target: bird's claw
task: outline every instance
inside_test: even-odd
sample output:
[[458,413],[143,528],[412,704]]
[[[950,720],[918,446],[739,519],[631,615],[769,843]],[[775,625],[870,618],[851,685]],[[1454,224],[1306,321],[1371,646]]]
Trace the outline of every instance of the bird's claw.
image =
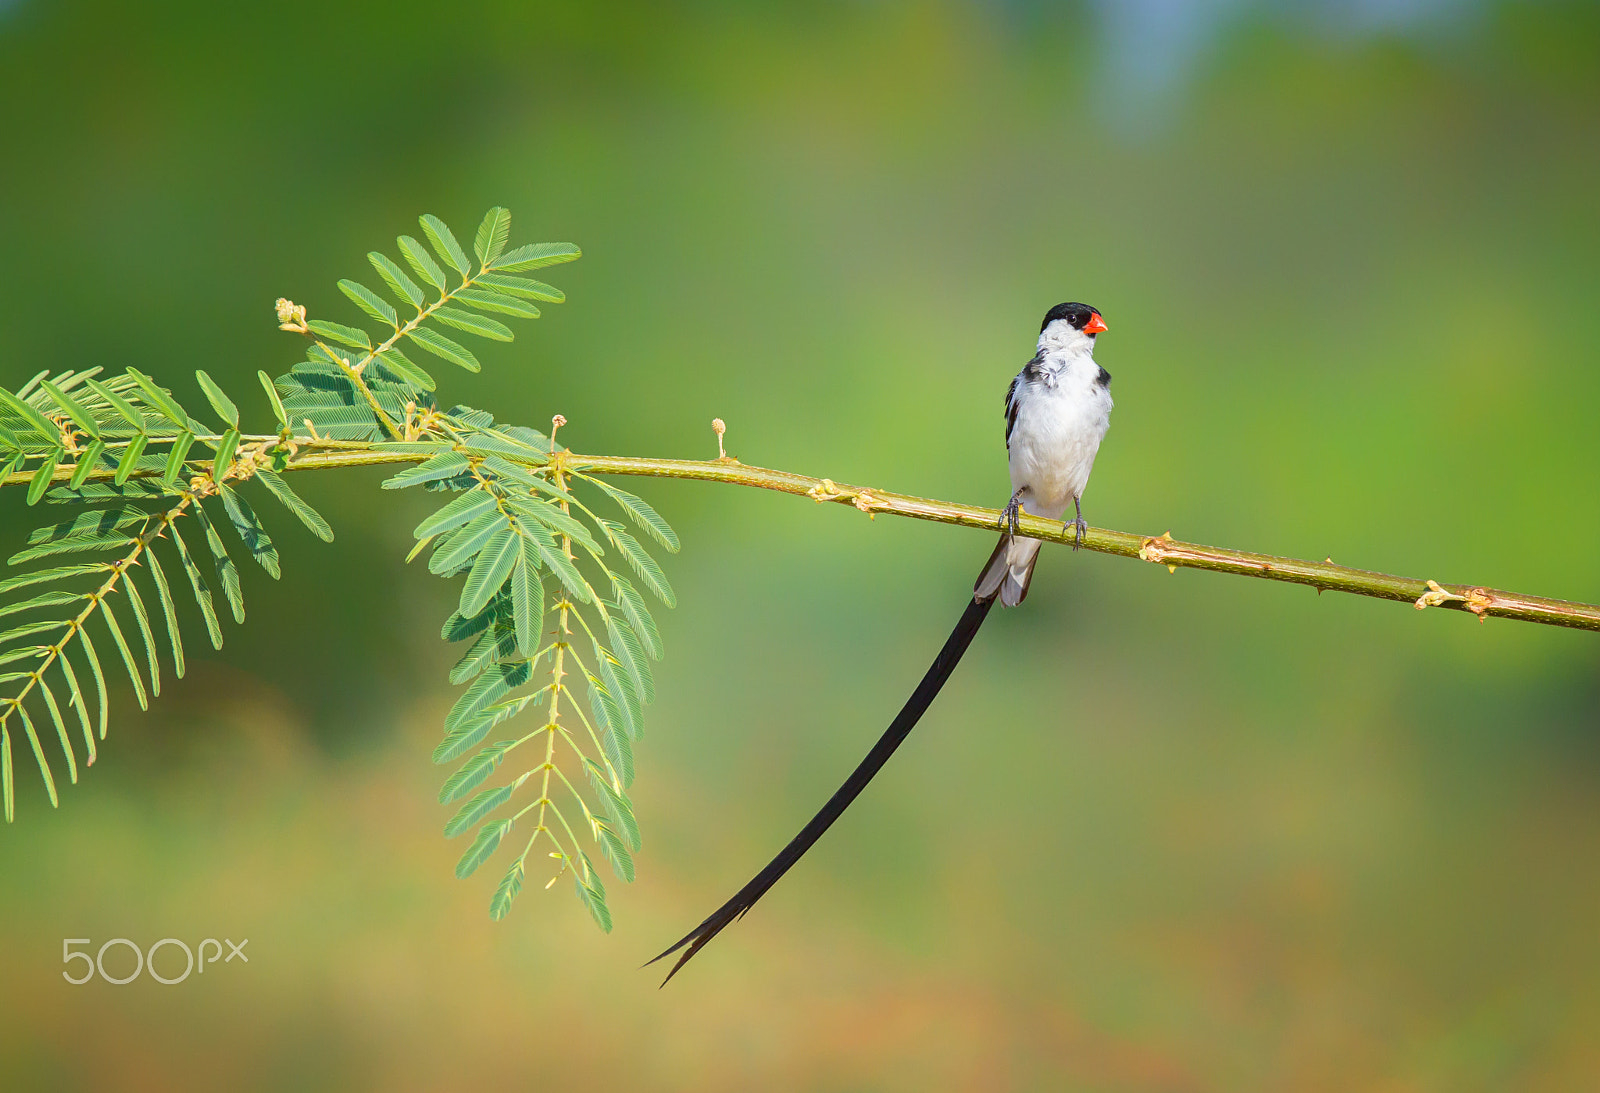
[[1075,518],[1074,523],[1075,532],[1073,544],[1073,550],[1076,551],[1085,538],[1087,531],[1087,524],[1084,518],[1080,514]]
[[1020,516],[1020,504],[1018,495],[1014,494],[1003,510],[999,522],[999,526],[1002,531],[1007,531],[1014,536],[1018,532]]

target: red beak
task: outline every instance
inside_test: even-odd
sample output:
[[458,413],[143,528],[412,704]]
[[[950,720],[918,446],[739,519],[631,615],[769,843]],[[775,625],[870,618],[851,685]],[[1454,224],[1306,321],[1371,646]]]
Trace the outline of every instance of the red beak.
[[1091,335],[1106,332],[1108,328],[1099,313],[1093,313],[1090,319],[1083,328],[1083,333]]

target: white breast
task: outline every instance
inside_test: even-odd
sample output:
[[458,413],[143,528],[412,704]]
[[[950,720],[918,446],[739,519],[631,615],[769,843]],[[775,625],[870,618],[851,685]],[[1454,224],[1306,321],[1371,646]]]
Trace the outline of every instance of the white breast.
[[1018,381],[1016,421],[1010,435],[1010,474],[1014,491],[1026,489],[1021,501],[1028,512],[1056,519],[1084,492],[1097,451],[1108,429],[1112,400],[1108,388],[1097,381],[1102,371],[1087,353],[1064,358],[1046,357],[1031,379],[1026,369]]

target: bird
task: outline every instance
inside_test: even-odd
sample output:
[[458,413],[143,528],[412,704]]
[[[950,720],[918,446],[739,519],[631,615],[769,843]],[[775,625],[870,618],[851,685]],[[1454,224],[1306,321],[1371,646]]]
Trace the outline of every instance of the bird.
[[1049,308],[1042,323],[1035,354],[1012,381],[1005,398],[1006,439],[1012,494],[1000,517],[1000,540],[977,578],[970,601],[924,677],[880,739],[834,795],[789,844],[741,890],[676,943],[647,963],[646,967],[683,950],[662,983],[663,988],[716,934],[746,913],[813,846],[865,788],[909,734],[954,671],[996,601],[1009,608],[1025,601],[1042,542],[1019,534],[1021,513],[1059,520],[1070,503],[1074,510],[1073,550],[1077,550],[1088,532],[1080,501],[1107,430],[1111,410],[1110,375],[1093,357],[1097,336],[1108,329],[1098,308],[1072,301]]

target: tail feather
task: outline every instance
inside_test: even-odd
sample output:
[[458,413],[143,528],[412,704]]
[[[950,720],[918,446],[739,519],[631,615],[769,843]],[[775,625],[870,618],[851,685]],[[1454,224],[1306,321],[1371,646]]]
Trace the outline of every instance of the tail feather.
[[992,595],[973,598],[919,685],[873,748],[840,788],[804,828],[774,859],[734,896],[687,935],[645,965],[655,963],[676,952],[685,949],[663,981],[664,987],[683,965],[730,923],[743,916],[820,838],[856,798],[906,738],[947,681],[980,628],[994,602]]
[[1021,537],[1007,533],[1002,535],[995,549],[975,583],[974,598],[987,599],[998,597],[1003,606],[1015,606],[1021,603],[1026,597],[1042,543],[1036,539]]

